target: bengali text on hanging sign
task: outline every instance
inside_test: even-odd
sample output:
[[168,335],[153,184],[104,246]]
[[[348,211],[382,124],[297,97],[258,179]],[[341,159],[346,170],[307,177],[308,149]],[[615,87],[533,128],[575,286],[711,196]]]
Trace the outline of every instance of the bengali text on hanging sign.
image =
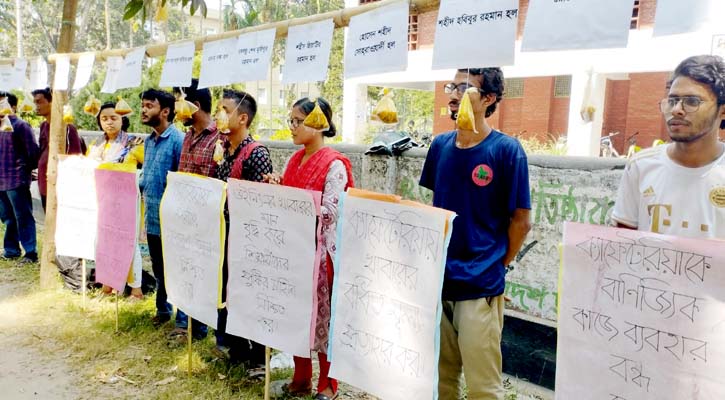
[[[433,62],[433,69],[494,67],[514,64],[515,44],[518,20],[518,0],[493,0],[484,2],[473,0],[442,0],[438,16],[435,39],[436,43],[450,45],[439,45],[434,47]],[[477,45],[475,51],[467,51],[466,46],[477,38],[487,38],[483,42]]]
[[230,222],[229,243],[234,243],[228,250],[229,281],[227,286],[228,332],[301,357],[309,357],[311,345],[311,330],[314,312],[313,301],[319,258],[316,251],[316,227],[321,194],[295,188],[230,179],[228,185]]
[[166,87],[186,87],[190,85],[192,80],[192,73],[195,48],[195,43],[192,41],[169,45],[164,63],[159,86]]
[[274,28],[262,31],[255,32],[239,35],[236,46],[238,67],[235,70],[234,82],[243,82],[263,80],[266,79],[269,69],[276,31]]
[[114,93],[117,89],[117,83],[118,77],[123,65],[123,58],[118,56],[112,56],[107,58],[106,63],[106,74],[102,88],[100,93]]
[[84,53],[79,58],[76,70],[76,74],[73,86],[73,90],[79,90],[87,85],[91,77],[95,60],[95,53]]
[[304,25],[293,26],[289,28],[285,56],[285,63],[283,68],[282,83],[287,84],[303,82],[313,82],[326,80],[333,34],[334,24],[332,19]]
[[406,70],[408,61],[408,21],[409,11],[407,2],[399,2],[352,17],[350,22],[345,53],[345,76],[349,78],[363,75]]
[[94,172],[99,162],[80,156],[62,156],[58,163],[58,174],[56,187],[57,201],[56,230],[55,238],[57,254],[94,260],[97,231],[97,215],[98,207],[96,193]]
[[644,232],[566,222],[564,229],[564,259],[562,274],[558,337],[556,399],[658,400],[663,399],[725,399],[725,325],[722,317],[725,313],[725,254],[723,241],[679,238]]
[[229,38],[205,43],[202,52],[202,62],[198,88],[205,88],[215,86],[223,86],[232,83],[232,74],[230,74],[234,58],[232,57],[236,48],[237,38]]
[[116,81],[116,90],[130,88],[135,88],[141,85],[141,76],[144,58],[145,56],[145,46],[131,50],[124,59]]

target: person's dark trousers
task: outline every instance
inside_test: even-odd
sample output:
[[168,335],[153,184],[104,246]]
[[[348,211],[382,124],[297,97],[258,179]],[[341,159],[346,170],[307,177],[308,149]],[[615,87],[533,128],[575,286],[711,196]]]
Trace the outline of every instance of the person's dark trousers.
[[46,212],[47,202],[47,197],[48,196],[40,194],[41,199],[41,203],[44,213]]
[[[66,288],[79,293],[82,292],[83,278],[82,279],[83,271],[83,261],[81,258],[57,255],[56,258],[56,263],[60,274]],[[46,212],[47,204],[47,196],[41,194],[41,203],[44,213]]]
[[170,320],[172,312],[172,307],[167,301],[167,295],[164,278],[164,265],[161,239],[160,235],[147,234],[147,239],[150,256],[152,264],[152,268],[156,282],[156,315],[161,318]]
[[0,219],[6,227],[4,239],[4,255],[7,257],[19,257],[22,253],[20,244],[25,251],[25,256],[30,259],[37,260],[36,237],[36,228],[33,213],[32,199],[29,186],[24,185],[11,190],[0,191]]
[[[228,313],[226,307],[218,311],[217,329],[215,332],[217,346],[224,346],[229,348],[230,362],[243,364],[250,368],[256,368],[265,365],[265,346],[247,339],[226,333],[226,325]],[[227,285],[229,277],[227,259],[228,261],[228,246],[225,246],[225,250],[223,266],[222,295],[222,302],[225,303],[227,295]],[[227,217],[226,228],[226,235],[225,244],[228,243],[229,227],[229,222]]]

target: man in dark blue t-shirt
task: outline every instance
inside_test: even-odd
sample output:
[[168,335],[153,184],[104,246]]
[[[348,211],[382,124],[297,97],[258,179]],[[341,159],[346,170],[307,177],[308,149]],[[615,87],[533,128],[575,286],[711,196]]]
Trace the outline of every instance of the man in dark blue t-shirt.
[[459,69],[453,81],[445,86],[445,90],[450,96],[449,108],[453,119],[457,120],[461,99],[468,89],[473,111],[474,130],[463,129],[459,126],[457,130],[437,136],[430,147],[423,169],[420,184],[434,191],[433,205],[457,213],[448,250],[442,297],[443,302],[439,370],[439,398],[443,400],[460,399],[460,375],[464,370],[469,400],[503,399],[501,340],[504,304],[505,268],[516,256],[530,228],[530,199],[527,156],[517,140],[491,128],[485,121],[495,110],[503,95],[504,80],[501,68]]

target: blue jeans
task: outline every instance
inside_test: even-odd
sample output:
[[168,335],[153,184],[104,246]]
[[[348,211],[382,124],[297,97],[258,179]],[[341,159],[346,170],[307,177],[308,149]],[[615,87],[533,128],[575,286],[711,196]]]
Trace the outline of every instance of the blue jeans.
[[24,185],[11,190],[0,191],[0,219],[6,228],[4,239],[4,255],[7,257],[19,257],[22,253],[20,244],[25,251],[26,256],[37,258],[36,239],[36,228],[33,213],[32,199],[29,186]]
[[[208,333],[208,327],[203,323],[195,319],[192,319],[192,337],[195,339],[202,339],[206,337]],[[188,329],[188,316],[181,310],[177,308],[177,311],[175,321],[175,326],[178,328]]]

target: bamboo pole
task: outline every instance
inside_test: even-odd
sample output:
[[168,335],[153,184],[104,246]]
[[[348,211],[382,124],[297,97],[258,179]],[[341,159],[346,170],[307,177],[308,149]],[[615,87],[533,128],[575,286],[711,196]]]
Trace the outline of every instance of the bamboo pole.
[[[57,210],[56,189],[58,156],[65,153],[66,139],[65,141],[66,125],[62,119],[62,109],[68,98],[67,91],[54,90],[51,114],[51,121],[49,140],[49,150],[47,174],[47,210],[45,218],[44,238],[41,261],[40,276],[40,285],[42,289],[52,288],[57,281],[58,272],[56,261],[55,235]],[[77,0],[64,0],[61,30],[57,49],[58,53],[69,53],[73,48],[75,32],[75,20],[78,4]]]
[[[276,29],[276,38],[283,38],[287,36],[288,31],[291,26],[305,25],[329,19],[333,19],[336,28],[343,28],[348,26],[351,18],[358,15],[392,4],[406,0],[382,0],[382,1],[309,16],[259,25],[252,27],[196,38],[194,40],[197,51],[202,51],[204,43],[238,36],[242,34],[270,29]],[[435,9],[439,6],[441,0],[409,0],[410,7],[413,12],[419,13]],[[146,46],[146,53],[147,57],[160,57],[166,54],[168,46],[189,40],[181,40],[172,42]],[[112,56],[124,56],[133,49],[113,49],[94,52],[97,59],[106,59]],[[82,53],[69,54],[71,61],[77,61]],[[51,54],[47,57],[49,62],[54,63],[58,54]]]

